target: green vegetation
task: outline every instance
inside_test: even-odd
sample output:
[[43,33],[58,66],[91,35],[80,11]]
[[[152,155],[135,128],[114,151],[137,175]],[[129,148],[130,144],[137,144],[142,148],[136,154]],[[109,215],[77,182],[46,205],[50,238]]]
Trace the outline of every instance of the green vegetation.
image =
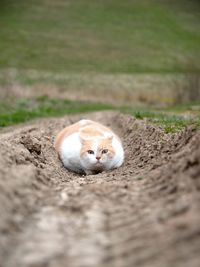
[[141,110],[143,111],[138,111],[132,114],[137,118],[140,119],[146,119],[149,121],[150,121],[155,124],[159,125],[163,128],[166,133],[176,132],[184,128],[189,125],[194,125],[192,126],[199,127],[200,125],[200,116],[192,117],[193,116],[185,117],[181,115],[173,114],[170,115],[163,111],[147,111]]
[[[168,108],[152,108],[153,104],[161,104],[184,103],[185,97],[180,101],[180,94],[185,93],[188,99],[195,99],[199,88],[200,58],[200,6],[198,0],[178,0],[174,1],[166,0],[103,0],[99,1],[89,0],[39,0],[18,0],[1,0],[0,18],[0,127],[6,126],[36,118],[103,110],[117,110],[131,114],[140,119],[146,119],[163,127],[167,133],[181,129],[190,123],[198,127],[200,119],[199,102],[194,106],[190,105],[186,106],[182,105]],[[143,102],[144,106],[133,107],[133,103]],[[190,115],[182,116],[186,111],[190,111]],[[88,102],[89,98],[97,102]],[[69,99],[79,99],[79,101],[67,100]],[[114,104],[101,104],[108,102]],[[188,90],[193,94],[187,94]],[[43,97],[44,94],[51,97]],[[196,75],[197,79],[191,78]],[[84,99],[88,101],[80,101]]]
[[68,100],[50,99],[46,97],[38,97],[40,98],[24,99],[20,99],[15,102],[0,103],[0,127],[10,126],[14,124],[31,120],[31,119],[43,117],[59,116],[67,114],[73,114],[87,112],[104,110],[108,110],[112,108],[110,105],[106,104],[96,103],[92,102],[88,103],[89,102],[72,101]]
[[198,116],[189,117],[185,117],[180,115],[168,114],[164,110],[146,107],[136,107],[124,106],[118,107],[108,104],[97,103],[93,102],[73,101],[63,99],[50,99],[47,97],[38,97],[40,98],[22,99],[17,101],[0,103],[0,127],[4,127],[12,125],[18,123],[28,121],[35,118],[57,116],[73,114],[93,111],[110,110],[121,111],[119,112],[127,113],[132,115],[138,119],[146,119],[151,122],[160,126],[164,129],[166,133],[174,132],[182,129],[188,125],[200,126],[200,113],[198,113]]
[[[103,0],[99,1],[89,0],[70,0],[66,1],[38,0],[21,0],[17,1],[11,0],[1,1],[0,17],[1,26],[0,33],[0,68],[4,69],[13,68],[20,70],[31,69],[40,71],[65,72],[85,72],[108,73],[171,73],[184,72],[186,67],[190,71],[200,70],[199,62],[200,54],[200,28],[199,3],[195,0],[160,1],[156,0]],[[188,61],[193,63],[188,68]]]

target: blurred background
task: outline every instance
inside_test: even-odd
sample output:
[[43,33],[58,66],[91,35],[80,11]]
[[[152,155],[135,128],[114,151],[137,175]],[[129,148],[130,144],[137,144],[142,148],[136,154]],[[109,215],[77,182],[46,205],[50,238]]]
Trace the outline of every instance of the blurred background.
[[28,120],[36,117],[53,116],[96,110],[112,109],[130,113],[139,118],[146,117],[158,121],[162,121],[172,113],[181,116],[180,120],[194,121],[199,124],[200,116],[200,0],[103,0],[99,1],[89,0],[17,0],[0,0],[0,123],[1,127]]

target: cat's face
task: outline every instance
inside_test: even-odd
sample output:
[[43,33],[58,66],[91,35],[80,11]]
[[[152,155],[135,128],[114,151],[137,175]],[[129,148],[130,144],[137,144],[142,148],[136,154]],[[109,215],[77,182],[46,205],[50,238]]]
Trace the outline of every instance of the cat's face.
[[81,162],[84,167],[84,168],[96,171],[102,171],[109,168],[110,165],[115,154],[112,144],[112,136],[108,138],[92,140],[87,140],[81,139],[81,143],[82,145],[80,153],[80,156]]

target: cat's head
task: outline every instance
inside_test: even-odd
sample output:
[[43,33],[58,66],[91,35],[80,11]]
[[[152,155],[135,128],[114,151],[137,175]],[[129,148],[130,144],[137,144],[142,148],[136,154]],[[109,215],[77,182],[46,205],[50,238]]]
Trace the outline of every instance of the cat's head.
[[112,145],[113,136],[110,136],[106,138],[86,139],[85,139],[81,137],[80,136],[81,144],[80,158],[82,166],[86,169],[97,171],[101,171],[105,170],[109,168],[115,155],[115,152]]

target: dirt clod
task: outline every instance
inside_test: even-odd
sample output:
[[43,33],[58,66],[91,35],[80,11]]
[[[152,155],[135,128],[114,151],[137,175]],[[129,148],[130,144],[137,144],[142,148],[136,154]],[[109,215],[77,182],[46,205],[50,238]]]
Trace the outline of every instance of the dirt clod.
[[41,152],[41,145],[36,138],[29,135],[25,136],[22,136],[21,141],[21,143],[31,152],[29,153],[33,153],[35,152],[36,154],[40,154]]
[[[200,163],[200,132],[188,128],[178,133],[166,134],[160,128],[128,116],[112,112],[100,112],[91,114],[67,117],[59,119],[42,120],[31,125],[22,126],[0,134],[0,266],[5,267],[68,267],[105,267],[117,266],[128,267],[136,266],[157,267],[198,267],[200,260]],[[124,145],[126,158],[123,166],[115,170],[84,177],[67,171],[61,164],[53,147],[54,136],[64,127],[82,118],[93,119],[111,127],[122,139]]]

